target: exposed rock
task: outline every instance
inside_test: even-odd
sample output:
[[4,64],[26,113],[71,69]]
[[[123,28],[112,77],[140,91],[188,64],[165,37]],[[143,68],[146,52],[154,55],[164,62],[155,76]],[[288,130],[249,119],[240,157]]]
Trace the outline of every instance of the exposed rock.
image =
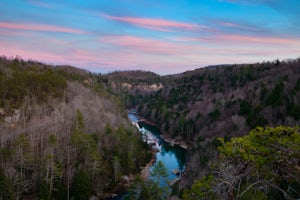
[[20,110],[15,109],[14,112],[15,113],[11,116],[9,116],[4,118],[4,122],[10,124],[18,123],[20,119]]
[[91,200],[96,200],[99,199],[95,196],[92,196],[88,199]]
[[0,116],[5,116],[6,114],[6,113],[3,108],[0,108]]
[[129,182],[130,181],[130,177],[125,175],[123,176],[122,177],[122,178],[124,181]]

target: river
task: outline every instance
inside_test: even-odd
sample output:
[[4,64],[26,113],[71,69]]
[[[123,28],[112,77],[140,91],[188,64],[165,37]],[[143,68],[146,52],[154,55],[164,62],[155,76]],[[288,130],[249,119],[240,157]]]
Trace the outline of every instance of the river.
[[[155,127],[143,122],[139,122],[139,117],[134,113],[136,112],[129,112],[128,115],[130,119],[133,123],[138,123],[139,127],[139,130],[141,133],[144,141],[148,143],[153,145],[153,148],[157,149],[156,158],[156,163],[155,161],[154,166],[158,161],[162,161],[168,172],[168,181],[172,181],[176,179],[180,178],[180,174],[176,175],[172,172],[175,170],[179,170],[180,172],[184,171],[185,167],[186,158],[187,150],[184,149],[177,145],[171,145],[164,140],[161,136],[161,134]],[[165,186],[165,183],[161,183],[161,186]],[[150,171],[153,170],[151,166]]]

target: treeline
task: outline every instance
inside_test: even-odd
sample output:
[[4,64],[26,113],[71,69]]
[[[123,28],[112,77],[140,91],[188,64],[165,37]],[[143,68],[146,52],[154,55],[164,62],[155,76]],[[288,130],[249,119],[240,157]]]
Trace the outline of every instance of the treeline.
[[26,61],[19,57],[13,58],[7,58],[4,56],[0,56],[0,108],[3,113],[0,113],[0,119],[6,116],[14,115],[14,110],[20,109],[24,111],[29,107],[33,107],[37,105],[48,104],[49,108],[52,107],[51,102],[54,98],[58,101],[65,102],[69,100],[66,93],[68,82],[77,82],[88,88],[92,89],[99,95],[106,98],[122,107],[121,103],[118,97],[112,93],[106,85],[104,76],[100,74],[95,74],[82,69],[80,69],[70,66],[55,66],[49,65],[36,61]]
[[64,93],[63,93],[67,85],[65,78],[58,73],[53,70],[49,69],[42,71],[36,68],[28,69],[21,69],[21,61],[15,60],[6,65],[0,68],[0,107],[9,108],[11,109],[20,107],[26,100],[23,98],[27,97],[31,100],[35,101],[35,103],[39,103],[47,101],[48,98],[62,98]]
[[108,90],[113,94],[117,96],[121,99],[123,106],[127,108],[131,108],[138,104],[139,100],[137,99],[141,98],[145,95],[156,91],[160,89],[164,84],[164,79],[160,76],[152,72],[147,71],[135,70],[131,70],[127,71],[118,71],[107,74],[100,77],[100,81],[101,81],[103,86],[104,84]]
[[154,73],[149,71],[134,70],[131,70],[127,71],[118,71],[107,74],[108,79],[112,80],[110,81],[118,82],[120,83],[125,82],[138,85],[139,84],[152,84],[157,83],[162,81],[160,76]]

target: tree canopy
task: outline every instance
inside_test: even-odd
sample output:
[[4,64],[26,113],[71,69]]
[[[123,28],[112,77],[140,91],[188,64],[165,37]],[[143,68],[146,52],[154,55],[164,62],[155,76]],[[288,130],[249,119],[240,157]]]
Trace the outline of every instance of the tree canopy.
[[297,127],[290,127],[280,126],[275,128],[269,127],[264,128],[260,127],[255,128],[247,135],[243,137],[232,138],[230,142],[224,142],[224,139],[219,139],[222,145],[219,147],[220,155],[220,162],[217,166],[213,168],[212,173],[206,177],[195,183],[190,191],[186,191],[184,195],[185,199],[272,199],[298,199],[300,195],[300,135]]

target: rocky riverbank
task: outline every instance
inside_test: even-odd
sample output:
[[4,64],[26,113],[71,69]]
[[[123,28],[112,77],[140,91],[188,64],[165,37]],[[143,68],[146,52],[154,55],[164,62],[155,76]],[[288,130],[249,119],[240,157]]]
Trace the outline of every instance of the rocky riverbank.
[[[162,133],[160,136],[164,141],[168,143],[172,146],[173,146],[177,145],[186,150],[190,150],[192,149],[192,145],[186,143],[186,142],[179,138],[170,138],[167,134],[163,133],[160,129],[160,133],[161,131]],[[153,127],[159,130],[154,123],[144,118],[140,118],[139,122],[141,122]]]
[[156,161],[156,150],[153,149],[152,152],[152,158],[150,162],[142,169],[141,174],[142,178],[145,180],[147,180],[149,178],[150,174],[150,169],[154,164]]
[[177,145],[184,149],[189,150],[192,148],[191,145],[189,145],[183,141],[178,139],[170,138],[164,134],[161,135],[161,136],[164,140],[165,141],[171,145],[172,146]]
[[[95,199],[99,199],[108,200],[119,199],[117,198],[126,194],[126,191],[130,186],[134,180],[136,176],[132,175],[128,175],[130,176],[122,176],[122,179],[114,189],[114,190],[104,193],[98,195]],[[152,157],[150,161],[151,162],[148,162],[144,168],[143,166],[141,172],[141,177],[145,180],[147,180],[149,178],[150,174],[150,169],[154,164],[156,161],[156,152],[158,152],[154,149],[151,150]]]

